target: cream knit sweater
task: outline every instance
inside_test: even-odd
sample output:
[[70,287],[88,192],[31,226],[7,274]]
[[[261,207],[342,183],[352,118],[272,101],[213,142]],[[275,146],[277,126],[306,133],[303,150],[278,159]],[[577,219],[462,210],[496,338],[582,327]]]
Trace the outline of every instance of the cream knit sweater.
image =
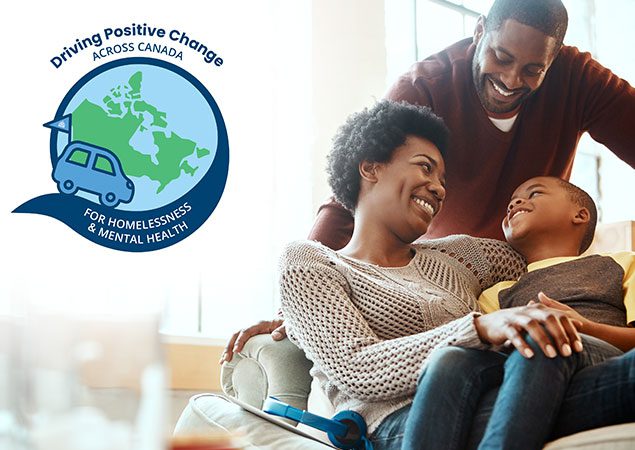
[[524,260],[504,242],[458,235],[412,244],[416,254],[407,266],[398,268],[381,267],[343,256],[316,242],[304,241],[290,244],[282,255],[280,280],[282,308],[290,338],[302,349],[314,364],[312,375],[318,378],[324,391],[336,410],[352,409],[364,416],[371,434],[387,415],[411,402],[418,380],[426,361],[433,350],[450,345],[478,348],[488,347],[479,339],[474,326],[474,317],[478,308],[476,299],[482,290],[502,280],[515,279],[526,270]]

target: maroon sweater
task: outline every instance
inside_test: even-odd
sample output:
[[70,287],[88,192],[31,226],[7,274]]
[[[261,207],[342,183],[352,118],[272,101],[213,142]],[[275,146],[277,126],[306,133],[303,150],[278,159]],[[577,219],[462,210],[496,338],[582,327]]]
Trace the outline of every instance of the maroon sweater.
[[[564,46],[548,71],[541,87],[524,102],[512,129],[508,132],[501,131],[491,122],[479,100],[472,79],[471,63],[475,48],[470,38],[460,41],[441,52],[417,63],[391,87],[386,97],[393,100],[402,100],[421,105],[428,105],[445,120],[451,132],[449,149],[445,158],[447,183],[447,195],[442,209],[431,225],[425,237],[433,238],[460,233],[481,237],[502,239],[501,221],[512,192],[523,182],[532,177],[548,175],[569,179],[576,148],[581,136],[585,131],[630,165],[635,168],[635,89],[594,60],[589,53],[583,53],[574,47]],[[316,222],[309,237],[338,250],[349,241],[353,227],[353,217],[342,206],[332,201],[320,207]]]

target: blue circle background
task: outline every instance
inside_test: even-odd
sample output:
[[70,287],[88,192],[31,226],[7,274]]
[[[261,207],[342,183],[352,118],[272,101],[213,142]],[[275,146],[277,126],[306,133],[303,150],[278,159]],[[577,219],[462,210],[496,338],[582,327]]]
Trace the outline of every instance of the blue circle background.
[[[188,79],[173,71],[157,65],[146,65],[131,64],[117,66],[92,76],[83,86],[78,86],[77,92],[70,100],[63,112],[64,116],[72,113],[72,133],[57,132],[57,159],[70,141],[70,133],[76,141],[75,131],[80,123],[73,112],[85,101],[104,111],[105,117],[121,119],[131,113],[142,120],[143,129],[138,128],[131,133],[128,145],[141,155],[147,155],[147,162],[158,163],[157,157],[161,150],[155,143],[155,131],[171,140],[174,132],[183,140],[195,143],[191,153],[183,158],[195,171],[187,174],[180,169],[177,177],[165,182],[159,192],[160,181],[141,174],[132,175],[126,171],[126,164],[121,159],[124,172],[135,185],[134,196],[130,203],[120,203],[116,208],[120,210],[139,211],[161,207],[181,197],[203,178],[214,158],[217,145],[217,128],[214,114],[208,102],[202,94]],[[133,104],[138,98],[128,98],[126,93],[131,76],[141,72],[142,80],[139,99],[165,113],[165,124],[161,126],[154,123],[155,117],[136,110]],[[96,194],[79,190],[75,195],[100,203]],[[105,104],[108,97],[121,106],[121,113],[113,112]],[[110,148],[105,142],[93,142],[84,129],[84,141],[101,147]],[[209,154],[199,157],[195,148],[210,150]],[[119,90],[119,96],[113,94],[115,90]]]

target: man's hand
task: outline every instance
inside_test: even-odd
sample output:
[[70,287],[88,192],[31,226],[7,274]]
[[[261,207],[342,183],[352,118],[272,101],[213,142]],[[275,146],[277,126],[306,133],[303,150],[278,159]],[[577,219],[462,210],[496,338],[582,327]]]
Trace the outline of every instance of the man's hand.
[[271,333],[272,340],[279,341],[286,337],[286,332],[284,322],[282,319],[275,319],[270,321],[263,321],[234,333],[228,342],[223,352],[219,361],[220,364],[231,361],[234,353],[241,351],[248,339],[255,335]]
[[572,352],[572,347],[578,352],[582,351],[582,342],[577,330],[583,326],[579,320],[570,318],[565,311],[547,307],[540,303],[535,303],[526,306],[499,310],[476,318],[475,325],[480,338],[484,341],[494,345],[500,345],[508,341],[526,358],[531,358],[535,354],[523,338],[523,333],[527,332],[540,347],[545,355],[550,358],[557,357],[558,350],[562,356],[570,356]]

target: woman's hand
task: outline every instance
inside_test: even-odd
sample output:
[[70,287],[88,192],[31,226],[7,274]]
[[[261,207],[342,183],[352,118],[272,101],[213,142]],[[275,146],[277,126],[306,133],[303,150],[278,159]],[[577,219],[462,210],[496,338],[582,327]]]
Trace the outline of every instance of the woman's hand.
[[259,334],[264,334],[271,333],[271,336],[274,341],[278,341],[282,340],[287,336],[285,326],[283,319],[276,319],[268,321],[261,321],[254,325],[238,331],[232,335],[223,352],[219,361],[220,364],[231,361],[234,353],[240,352],[243,348],[246,342],[252,337]]
[[535,303],[526,306],[504,309],[475,318],[475,325],[480,338],[484,341],[494,345],[500,345],[508,341],[523,355],[527,358],[531,358],[535,354],[523,338],[523,333],[527,332],[541,348],[544,354],[550,358],[557,357],[558,350],[562,356],[570,356],[573,349],[578,352],[582,351],[582,343],[578,331],[582,326],[582,322],[574,318],[570,318],[567,312],[548,307],[541,303]]

